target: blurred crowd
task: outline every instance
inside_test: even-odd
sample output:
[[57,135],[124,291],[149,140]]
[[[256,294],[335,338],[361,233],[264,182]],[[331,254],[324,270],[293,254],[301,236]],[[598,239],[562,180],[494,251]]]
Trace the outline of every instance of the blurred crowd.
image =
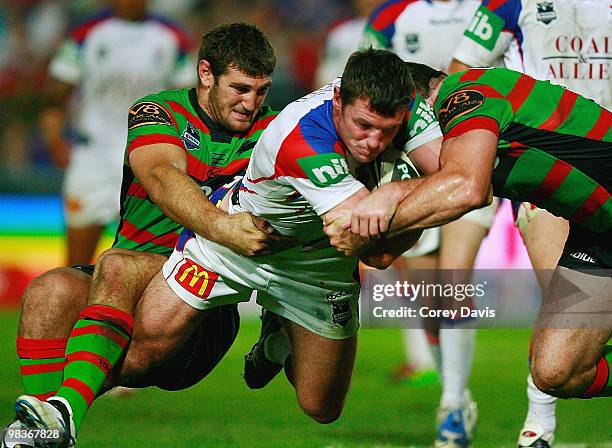
[[[51,193],[60,191],[62,171],[54,166],[43,142],[38,124],[38,115],[44,104],[44,91],[48,78],[48,63],[60,44],[71,28],[107,6],[107,0],[0,0],[0,192]],[[172,18],[186,28],[196,40],[205,32],[221,23],[233,21],[244,21],[257,24],[270,38],[277,54],[278,62],[274,77],[274,86],[266,101],[274,107],[279,108],[315,87],[315,75],[324,44],[326,32],[334,23],[356,14],[349,0],[152,0],[148,4],[152,14],[161,14]]]

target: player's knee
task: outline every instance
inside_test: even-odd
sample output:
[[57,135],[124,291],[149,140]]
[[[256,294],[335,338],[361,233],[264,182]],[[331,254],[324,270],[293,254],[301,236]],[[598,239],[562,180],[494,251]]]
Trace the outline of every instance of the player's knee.
[[43,274],[31,281],[24,293],[21,303],[23,313],[38,312],[36,311],[43,308],[47,312],[54,310],[61,310],[62,314],[69,308],[80,309],[86,301],[89,282],[79,277],[83,275],[70,268],[57,268]]
[[541,363],[534,362],[531,369],[532,377],[536,387],[543,392],[549,395],[560,397],[567,397],[573,395],[576,386],[574,377],[571,372],[571,369],[558,363],[551,362]]
[[299,402],[300,406],[305,413],[319,423],[324,424],[328,424],[334,422],[340,417],[343,407],[343,400],[320,399],[316,397],[300,397]]
[[96,264],[96,276],[103,279],[104,281],[113,280],[120,280],[125,276],[130,274],[129,264],[132,256],[123,250],[109,249],[101,254]]

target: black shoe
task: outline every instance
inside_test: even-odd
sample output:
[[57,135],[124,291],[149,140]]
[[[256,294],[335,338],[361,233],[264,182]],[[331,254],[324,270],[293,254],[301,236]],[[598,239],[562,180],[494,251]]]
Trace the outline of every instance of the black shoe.
[[251,389],[260,389],[264,387],[282,370],[283,366],[267,359],[264,352],[264,340],[271,334],[282,330],[282,323],[280,318],[273,313],[264,309],[261,315],[262,326],[259,339],[254,345],[249,353],[245,355],[244,370],[244,379],[247,385]]

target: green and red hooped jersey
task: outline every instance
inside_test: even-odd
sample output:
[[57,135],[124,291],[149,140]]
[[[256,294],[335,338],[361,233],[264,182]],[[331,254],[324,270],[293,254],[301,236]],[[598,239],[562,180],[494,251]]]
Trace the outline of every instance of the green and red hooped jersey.
[[497,155],[492,180],[494,195],[532,203],[596,233],[612,231],[612,199],[610,195],[612,188],[612,113],[596,103],[562,87],[504,68],[486,69],[472,69],[449,76],[443,82],[436,100],[435,109],[445,139],[458,136],[473,129],[487,129],[499,136]]
[[266,106],[262,107],[256,120],[248,131],[239,134],[229,132],[214,122],[198,105],[196,89],[176,89],[146,96],[134,104],[129,111],[127,148],[125,153],[124,170],[121,194],[121,218],[113,247],[170,255],[179,236],[182,226],[168,218],[150,198],[129,166],[128,157],[132,150],[143,146],[161,143],[171,144],[182,148],[187,156],[187,174],[201,186],[204,194],[209,195],[218,188],[244,172],[256,142],[267,125],[276,117],[277,113]]

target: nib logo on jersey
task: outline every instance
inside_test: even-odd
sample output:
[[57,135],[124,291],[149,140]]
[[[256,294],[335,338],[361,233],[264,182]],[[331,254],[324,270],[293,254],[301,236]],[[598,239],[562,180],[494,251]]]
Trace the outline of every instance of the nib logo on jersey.
[[336,184],[343,180],[349,173],[348,165],[346,159],[337,153],[326,153],[297,159],[297,162],[302,169],[307,178],[317,186],[322,188]]
[[488,50],[492,51],[504,26],[504,20],[482,5],[477,11],[472,21],[464,34],[481,45]]

